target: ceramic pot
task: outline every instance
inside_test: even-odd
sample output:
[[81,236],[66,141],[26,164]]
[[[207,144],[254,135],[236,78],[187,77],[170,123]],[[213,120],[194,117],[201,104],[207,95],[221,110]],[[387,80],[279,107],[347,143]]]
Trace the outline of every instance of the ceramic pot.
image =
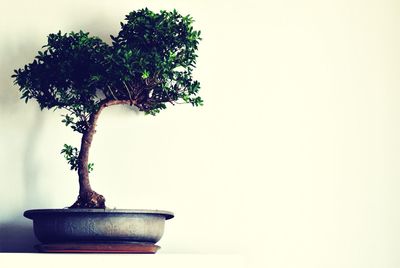
[[172,212],[156,210],[136,210],[114,209],[36,209],[24,211],[24,216],[33,220],[33,224],[34,232],[38,240],[44,244],[71,243],[114,243],[118,244],[125,243],[141,243],[153,245],[160,240],[164,232],[165,221],[174,217]]

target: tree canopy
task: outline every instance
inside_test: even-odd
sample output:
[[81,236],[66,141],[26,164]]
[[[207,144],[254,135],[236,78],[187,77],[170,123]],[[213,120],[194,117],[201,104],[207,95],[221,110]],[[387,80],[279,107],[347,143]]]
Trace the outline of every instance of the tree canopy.
[[74,130],[84,134],[90,125],[89,117],[99,109],[102,104],[108,101],[115,100],[134,105],[140,110],[153,115],[166,108],[166,103],[176,103],[180,101],[197,106],[202,105],[202,100],[197,94],[200,88],[200,83],[192,78],[192,73],[196,63],[198,44],[201,39],[200,32],[193,29],[193,20],[190,15],[182,16],[176,11],[162,11],[156,13],[146,8],[129,13],[121,24],[121,29],[116,36],[111,36],[112,44],[107,44],[99,38],[82,31],[78,32],[49,34],[47,43],[35,58],[33,62],[15,71],[13,76],[15,83],[19,85],[22,97],[26,102],[31,99],[36,99],[42,109],[63,108],[69,112],[64,115],[63,122]]

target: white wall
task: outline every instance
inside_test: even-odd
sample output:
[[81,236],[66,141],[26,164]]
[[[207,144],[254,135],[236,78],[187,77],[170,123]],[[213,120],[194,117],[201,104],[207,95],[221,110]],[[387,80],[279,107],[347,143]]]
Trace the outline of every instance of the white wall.
[[80,136],[61,124],[60,112],[40,111],[35,103],[23,104],[10,77],[12,70],[30,61],[46,40],[46,34],[58,31],[84,30],[105,38],[118,31],[119,23],[129,11],[147,6],[155,10],[176,8],[180,13],[192,15],[203,34],[195,78],[201,81],[205,107],[195,109],[188,106],[171,107],[157,117],[143,116],[122,107],[111,108],[102,114],[91,153],[91,160],[96,163],[91,185],[107,197],[109,207],[126,208],[155,208],[175,211],[176,218],[167,223],[165,235],[160,242],[164,253],[235,253],[245,255],[251,267],[400,267],[400,230],[399,163],[400,159],[400,67],[399,2],[386,0],[366,1],[349,0],[345,1],[255,1],[21,1],[1,1],[0,9],[0,251],[29,251],[34,243],[29,222],[20,215],[28,208],[58,208],[70,205],[77,195],[77,176],[71,172],[59,152],[64,143],[78,145]]

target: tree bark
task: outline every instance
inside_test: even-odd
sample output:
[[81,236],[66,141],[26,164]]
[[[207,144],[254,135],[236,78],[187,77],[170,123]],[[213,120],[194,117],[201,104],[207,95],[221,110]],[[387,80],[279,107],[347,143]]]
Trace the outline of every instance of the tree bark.
[[93,137],[96,131],[96,127],[97,121],[103,109],[110,106],[114,105],[123,104],[128,104],[132,105],[135,104],[135,101],[129,100],[108,100],[102,102],[99,107],[97,111],[91,114],[89,120],[88,124],[88,128],[83,134],[81,141],[81,146],[78,158],[78,165],[79,187],[79,195],[77,201],[69,208],[105,208],[105,198],[101,195],[92,190],[89,179],[89,170],[88,166],[89,160],[89,152],[93,139]]

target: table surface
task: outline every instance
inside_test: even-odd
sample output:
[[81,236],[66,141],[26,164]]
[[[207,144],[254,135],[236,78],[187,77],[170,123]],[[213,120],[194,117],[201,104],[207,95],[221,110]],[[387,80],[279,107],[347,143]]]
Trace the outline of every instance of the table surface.
[[[99,268],[113,268],[117,265],[133,267],[148,268],[158,268],[162,267],[185,268],[223,267],[236,268],[244,268],[244,258],[239,255],[226,255],[204,254],[164,254],[160,253],[154,254],[100,254],[94,253],[88,254],[76,253],[78,254],[52,253],[0,253],[0,266],[7,267],[39,267],[43,268],[50,267],[65,268],[89,266]],[[10,264],[6,266],[2,265]]]

